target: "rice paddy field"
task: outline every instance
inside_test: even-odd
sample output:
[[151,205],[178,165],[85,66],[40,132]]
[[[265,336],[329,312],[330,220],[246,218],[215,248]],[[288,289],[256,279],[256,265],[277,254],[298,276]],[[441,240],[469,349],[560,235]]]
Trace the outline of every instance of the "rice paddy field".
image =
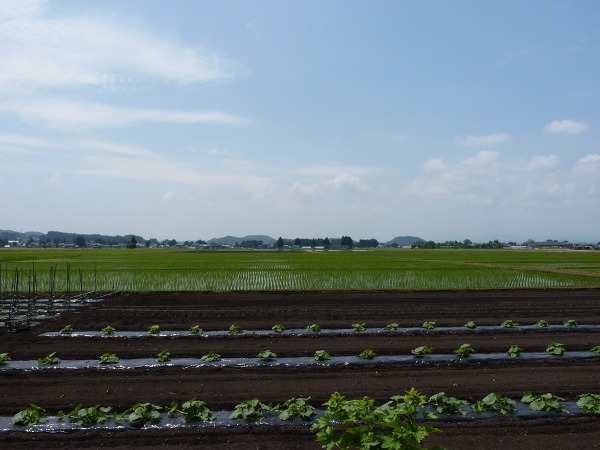
[[0,254],[0,294],[12,292],[26,293],[32,289],[37,292],[53,292],[176,291],[254,291],[277,290],[409,290],[476,289],[566,288],[600,287],[600,252],[586,251],[519,250],[446,250],[382,249],[362,251],[221,251],[166,249],[1,249]]

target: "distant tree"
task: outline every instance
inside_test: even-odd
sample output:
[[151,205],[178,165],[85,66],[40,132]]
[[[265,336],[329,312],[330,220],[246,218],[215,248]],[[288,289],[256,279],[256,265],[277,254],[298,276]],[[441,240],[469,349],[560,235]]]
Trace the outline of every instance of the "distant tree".
[[133,234],[128,242],[127,241],[126,248],[131,249],[133,249],[137,247],[137,240]]
[[358,245],[359,248],[375,248],[379,246],[379,242],[375,239],[370,239],[364,240],[366,239],[360,239]]
[[315,249],[316,245],[317,247],[317,243],[316,239],[312,239],[311,242],[311,248],[314,249]]
[[282,237],[279,237],[276,242],[275,244],[275,248],[279,249],[283,249],[284,246],[284,242]]
[[78,246],[83,248],[86,247],[86,242],[84,237],[80,235],[77,235],[74,240],[74,244]]
[[331,248],[331,244],[329,239],[330,238],[326,237],[323,242],[324,249],[329,250]]
[[398,248],[399,246],[400,245],[396,242],[393,242],[391,245],[392,248]]
[[470,239],[466,239],[463,241],[463,245],[466,246],[472,245],[472,241]]
[[349,236],[342,236],[340,244],[343,247],[353,248],[353,241],[351,237]]
[[298,246],[302,246],[302,240],[300,238],[296,238],[294,241],[294,245]]

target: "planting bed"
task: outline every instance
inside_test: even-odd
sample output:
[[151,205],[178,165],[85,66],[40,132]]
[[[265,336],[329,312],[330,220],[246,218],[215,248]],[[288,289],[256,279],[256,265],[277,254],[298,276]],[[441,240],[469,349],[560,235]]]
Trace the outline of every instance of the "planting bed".
[[[436,354],[450,354],[463,343],[470,343],[477,353],[504,353],[511,344],[518,344],[526,352],[543,352],[551,341],[565,344],[566,356],[532,360],[519,358],[463,364],[445,363],[414,365],[377,364],[377,358],[364,366],[314,366],[298,368],[157,367],[122,370],[79,369],[67,370],[0,371],[0,416],[12,415],[33,402],[52,414],[78,406],[104,405],[121,411],[140,401],[164,405],[196,397],[206,402],[212,410],[229,410],[247,398],[258,397],[265,403],[279,403],[293,397],[312,396],[311,404],[319,408],[336,390],[349,398],[371,397],[380,403],[413,387],[429,395],[440,392],[473,402],[494,391],[518,400],[527,390],[539,394],[549,392],[575,402],[579,393],[600,393],[600,358],[576,359],[568,357],[569,352],[586,351],[600,344],[600,329],[581,327],[550,327],[546,329],[482,330],[472,333],[455,331],[411,334],[395,333],[364,333],[293,335],[263,335],[251,334],[198,337],[48,337],[40,334],[57,331],[69,324],[77,331],[99,330],[109,325],[120,331],[145,331],[148,326],[156,324],[163,330],[184,331],[197,324],[206,331],[226,330],[234,323],[247,330],[268,330],[277,323],[291,329],[317,323],[324,329],[349,329],[353,323],[364,323],[371,329],[395,323],[402,327],[419,327],[425,321],[435,321],[438,327],[459,327],[472,320],[479,326],[498,325],[507,318],[526,326],[543,319],[556,326],[571,318],[581,324],[600,325],[600,290],[526,290],[522,291],[405,292],[261,292],[125,294],[67,312],[32,329],[15,334],[0,331],[0,353],[7,352],[13,360],[32,360],[54,352],[63,360],[96,360],[102,353],[114,353],[123,359],[149,358],[166,349],[173,358],[198,358],[214,350],[225,358],[255,358],[258,352],[269,348],[280,357],[308,357],[321,348],[336,356],[352,356],[369,347],[380,355],[410,355],[411,349],[428,344]],[[246,426],[231,428],[184,428],[125,431],[88,430],[71,433],[0,433],[0,448],[119,447],[207,448],[320,449],[308,427],[289,426],[277,427]],[[600,441],[600,417],[585,416],[522,420],[513,417],[465,422],[436,422],[442,433],[433,434],[426,443],[436,443],[450,449],[476,449],[598,448]]]

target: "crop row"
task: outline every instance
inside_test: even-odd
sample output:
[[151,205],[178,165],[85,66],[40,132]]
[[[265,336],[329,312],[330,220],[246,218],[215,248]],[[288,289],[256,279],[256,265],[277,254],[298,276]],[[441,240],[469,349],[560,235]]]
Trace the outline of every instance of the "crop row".
[[0,418],[1,431],[56,431],[83,428],[111,429],[129,427],[140,428],[150,424],[154,426],[184,426],[188,424],[206,424],[210,426],[230,426],[235,423],[258,424],[274,424],[278,421],[286,423],[310,425],[317,441],[327,448],[364,448],[365,442],[370,442],[372,448],[379,448],[383,442],[391,443],[395,440],[396,448],[419,448],[429,434],[440,430],[429,425],[427,421],[469,416],[470,420],[479,416],[487,418],[496,416],[531,417],[531,413],[557,415],[564,413],[573,416],[585,414],[600,415],[600,394],[587,393],[578,395],[574,404],[550,393],[540,394],[525,392],[519,402],[497,393],[492,393],[473,403],[447,395],[443,391],[430,396],[412,389],[403,395],[394,396],[381,405],[376,405],[374,400],[367,397],[350,401],[336,391],[323,406],[327,408],[321,411],[310,404],[310,397],[297,397],[275,405],[264,403],[257,398],[250,399],[236,405],[232,411],[221,411],[213,413],[205,402],[193,398],[180,404],[173,402],[165,407],[149,403],[139,403],[119,412],[108,406],[79,406],[68,412],[59,411],[56,417],[49,416],[44,408],[33,404],[15,414],[7,425],[6,418]]

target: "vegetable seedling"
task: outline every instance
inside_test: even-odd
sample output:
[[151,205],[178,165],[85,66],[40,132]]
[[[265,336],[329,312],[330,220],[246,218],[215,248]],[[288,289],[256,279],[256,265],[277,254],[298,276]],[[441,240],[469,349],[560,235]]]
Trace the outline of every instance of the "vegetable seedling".
[[355,332],[361,332],[366,331],[366,324],[364,323],[356,323],[352,324],[352,331]]
[[539,320],[536,324],[537,327],[543,327],[541,328],[547,327],[551,324],[548,321],[544,320]]
[[321,331],[321,327],[317,324],[311,324],[306,327],[306,330],[313,332],[319,332]]
[[366,348],[357,355],[357,357],[361,359],[365,359],[369,360],[373,359],[377,356],[376,352],[371,349],[367,348]]
[[0,353],[0,365],[4,364],[9,361],[11,360],[8,353]]
[[147,326],[147,330],[150,335],[156,335],[160,333],[160,327],[157,325],[152,325],[148,327]]
[[257,398],[253,398],[236,405],[233,412],[229,417],[231,419],[242,419],[247,421],[254,420],[259,420],[263,418],[265,413],[270,411],[271,407],[263,403]]
[[384,327],[385,330],[390,331],[396,331],[399,327],[400,326],[396,323],[390,323]]
[[115,355],[117,354],[108,353],[104,353],[99,357],[98,362],[101,364],[115,364],[119,362],[121,360]]
[[73,332],[73,328],[71,325],[67,325],[58,332],[61,334],[70,334]]
[[161,352],[156,355],[156,361],[160,363],[166,362],[170,361],[170,352],[169,352],[165,350]]
[[209,353],[202,356],[201,359],[202,360],[206,362],[213,362],[218,361],[221,359],[221,355],[217,353],[213,352],[209,352]]
[[577,404],[586,414],[600,415],[600,394],[585,393],[587,394],[581,394],[578,399]]
[[261,360],[266,362],[271,360],[277,357],[276,353],[272,352],[272,351],[267,349],[262,351],[258,353],[257,358],[261,359]]
[[110,326],[107,326],[103,328],[102,327],[101,331],[104,335],[108,335],[110,336],[114,335],[116,330],[114,327]]
[[454,350],[454,353],[458,355],[460,357],[469,357],[474,351],[470,344],[462,344],[458,349]]
[[149,403],[139,403],[134,405],[119,416],[119,420],[124,420],[135,426],[141,426],[148,422],[158,422],[160,419],[161,412],[163,408],[159,406]]
[[565,345],[561,343],[551,342],[546,349],[546,352],[557,356],[561,356],[563,355],[565,350],[564,346]]
[[507,352],[508,355],[512,357],[519,357],[521,354],[523,350],[523,349],[516,344],[512,344],[509,348]]
[[434,321],[425,321],[422,325],[423,328],[426,329],[435,329],[436,327],[436,322]]
[[180,406],[173,402],[167,409],[168,416],[177,413],[183,415],[182,421],[185,423],[192,421],[206,422],[215,420],[216,418],[209,409],[205,402],[198,400],[195,397],[185,402]]
[[554,395],[550,393],[543,394],[539,395],[534,395],[530,392],[526,392],[521,400],[523,403],[528,404],[530,409],[534,411],[544,411],[548,412],[552,411],[557,412],[563,412],[567,410],[560,403],[560,401],[564,401],[565,399]]
[[203,332],[203,330],[200,326],[196,325],[195,325],[191,327],[190,327],[189,331],[193,334],[199,334]]
[[477,326],[475,322],[473,321],[469,321],[463,326],[469,329],[475,329]]
[[47,413],[44,409],[34,404],[29,404],[29,406],[23,410],[22,410],[13,416],[12,421],[13,425],[26,426],[31,426],[39,424],[48,422]]
[[501,326],[505,328],[514,328],[519,326],[519,323],[515,322],[514,321],[509,319],[510,320],[506,320],[501,323]]
[[272,411],[280,412],[279,419],[285,421],[297,418],[304,420],[309,420],[315,413],[315,408],[307,403],[310,399],[310,397],[305,398],[303,397],[288,399],[287,401],[272,408]]
[[49,365],[61,363],[59,358],[55,356],[57,352],[54,352],[44,357],[37,358],[38,364],[43,365]]
[[577,327],[578,324],[576,320],[574,320],[570,319],[572,320],[567,320],[563,322],[563,325],[567,327]]
[[331,354],[324,350],[316,350],[313,356],[314,360],[319,361],[330,360],[331,358]]
[[84,409],[81,404],[67,414],[59,410],[58,415],[60,421],[65,417],[69,419],[75,426],[87,426],[106,423],[110,418],[109,414],[113,408],[109,407],[102,407],[98,405],[90,407]]
[[243,333],[244,329],[238,325],[232,324],[229,328],[228,334],[232,335],[239,334]]
[[600,345],[599,345],[597,346],[596,346],[590,349],[591,353],[592,352],[600,353]]
[[272,331],[275,333],[282,333],[285,329],[285,327],[283,325],[277,324],[272,327]]
[[436,409],[440,414],[451,415],[455,414],[466,415],[466,412],[459,408],[461,406],[469,404],[467,401],[458,399],[454,397],[448,396],[444,392],[440,392],[431,396],[428,401],[428,404]]
[[423,357],[427,355],[432,353],[433,350],[431,346],[425,345],[426,346],[421,346],[411,350],[412,355],[416,357]]
[[497,393],[491,393],[481,400],[476,402],[470,406],[471,410],[476,413],[481,413],[489,411],[498,413],[504,415],[515,412],[516,410],[515,401],[507,397]]

